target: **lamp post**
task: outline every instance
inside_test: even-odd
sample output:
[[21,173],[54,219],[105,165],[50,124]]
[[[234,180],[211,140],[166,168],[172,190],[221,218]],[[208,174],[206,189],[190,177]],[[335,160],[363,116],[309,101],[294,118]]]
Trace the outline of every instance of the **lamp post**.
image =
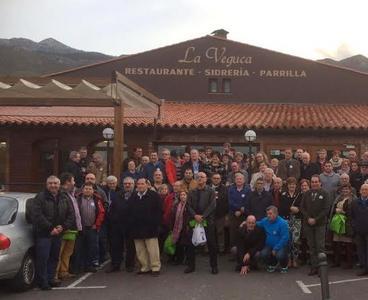
[[248,142],[248,156],[249,160],[248,171],[248,177],[251,178],[251,170],[252,152],[252,141],[253,143],[256,139],[256,132],[252,130],[247,130],[244,135],[245,140]]
[[105,128],[102,133],[104,138],[107,142],[107,176],[111,175],[110,174],[110,164],[111,166],[110,157],[110,142],[114,137],[114,130],[111,128]]

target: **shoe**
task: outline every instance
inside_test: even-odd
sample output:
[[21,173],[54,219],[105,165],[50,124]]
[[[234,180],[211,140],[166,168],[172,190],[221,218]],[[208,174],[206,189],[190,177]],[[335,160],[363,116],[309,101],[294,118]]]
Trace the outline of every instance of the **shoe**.
[[285,268],[281,268],[280,271],[281,274],[285,274],[288,273],[288,267],[283,267]]
[[59,278],[62,280],[71,279],[69,278],[74,278],[77,276],[74,274],[69,273],[66,273],[59,275]]
[[60,287],[61,283],[61,281],[57,280],[59,281],[54,280],[50,282],[49,281],[49,286],[52,287]]
[[185,274],[191,273],[195,271],[195,268],[193,267],[188,266],[184,271]]
[[267,266],[266,270],[268,273],[272,273],[275,272],[276,269],[275,266],[270,266],[272,265],[268,266]]
[[362,270],[358,272],[357,275],[358,276],[364,276],[368,275],[368,271],[366,270]]
[[127,267],[125,268],[126,272],[130,273],[134,272],[134,267]]
[[85,272],[90,273],[96,273],[97,271],[98,270],[94,267],[89,267],[85,269]]
[[160,275],[160,271],[152,271],[151,274],[153,277],[158,277]]
[[120,267],[119,266],[115,266],[111,265],[108,269],[106,269],[105,273],[109,273],[118,272],[120,271]]
[[41,289],[40,290],[44,291],[48,291],[52,289],[51,286],[43,286],[39,288]]
[[219,272],[217,267],[213,267],[211,270],[211,274],[215,275],[219,273],[217,272]]
[[311,268],[309,274],[308,272],[308,276],[311,276],[318,275],[318,272],[317,268]]
[[151,274],[152,271],[150,270],[148,271],[139,271],[138,270],[137,275],[144,275]]

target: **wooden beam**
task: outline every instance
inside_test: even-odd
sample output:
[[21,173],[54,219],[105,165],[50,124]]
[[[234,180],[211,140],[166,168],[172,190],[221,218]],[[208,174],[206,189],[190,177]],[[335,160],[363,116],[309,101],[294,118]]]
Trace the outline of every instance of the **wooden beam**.
[[16,98],[0,98],[0,106],[58,106],[81,107],[113,107],[115,100],[110,98],[103,99],[87,98],[49,98],[45,99],[34,97],[36,98],[28,98],[24,97]]
[[112,171],[114,175],[118,178],[118,182],[120,182],[121,169],[122,163],[122,157],[124,149],[124,130],[123,126],[124,110],[124,106],[121,99],[116,99],[116,104],[114,107],[114,137],[113,158]]

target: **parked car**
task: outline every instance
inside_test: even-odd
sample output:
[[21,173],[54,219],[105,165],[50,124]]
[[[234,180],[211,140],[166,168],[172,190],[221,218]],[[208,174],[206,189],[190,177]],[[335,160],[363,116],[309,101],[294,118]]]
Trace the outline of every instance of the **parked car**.
[[24,193],[0,192],[0,280],[9,280],[11,287],[18,291],[24,291],[32,287],[35,277],[34,239],[28,213],[26,215],[26,208],[31,205],[31,201],[36,194]]

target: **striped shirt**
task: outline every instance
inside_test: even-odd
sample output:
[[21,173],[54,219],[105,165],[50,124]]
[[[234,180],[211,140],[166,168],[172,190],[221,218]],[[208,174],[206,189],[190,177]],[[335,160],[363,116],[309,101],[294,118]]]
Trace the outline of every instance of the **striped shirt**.
[[82,221],[82,225],[85,226],[93,226],[96,220],[96,208],[95,203],[93,197],[87,198],[83,196],[82,198],[80,214],[81,214]]

